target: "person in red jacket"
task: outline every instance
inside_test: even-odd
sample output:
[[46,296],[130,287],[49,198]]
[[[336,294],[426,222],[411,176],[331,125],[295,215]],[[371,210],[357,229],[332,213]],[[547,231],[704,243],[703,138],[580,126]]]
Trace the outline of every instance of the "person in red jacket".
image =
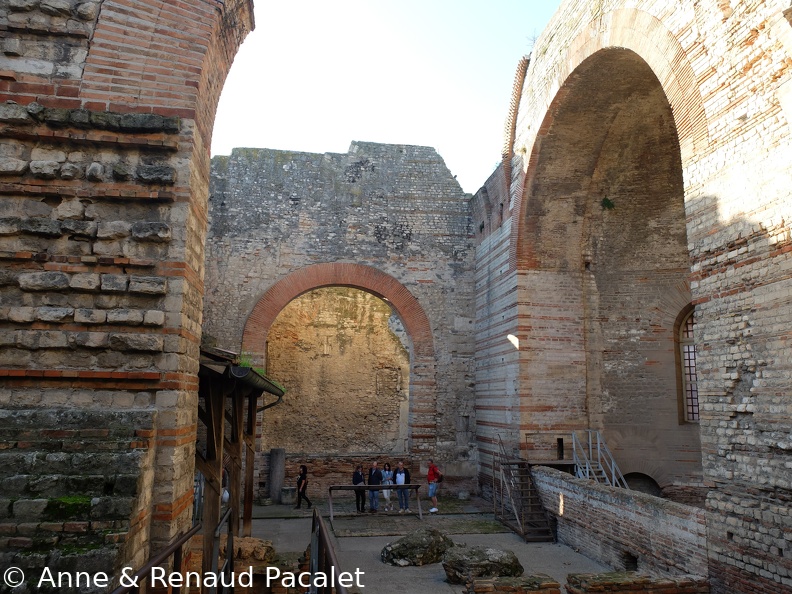
[[442,475],[439,469],[434,463],[432,459],[428,459],[429,466],[427,474],[427,478],[429,485],[429,496],[432,502],[432,508],[429,509],[430,513],[434,513],[438,512],[437,501],[437,497],[436,495]]

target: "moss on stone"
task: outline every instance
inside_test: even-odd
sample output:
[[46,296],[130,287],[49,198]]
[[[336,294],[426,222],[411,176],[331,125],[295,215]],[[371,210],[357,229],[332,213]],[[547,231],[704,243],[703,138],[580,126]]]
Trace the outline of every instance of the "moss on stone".
[[65,496],[62,497],[50,499],[43,513],[44,518],[50,521],[61,521],[81,518],[88,519],[90,512],[92,498],[89,496]]

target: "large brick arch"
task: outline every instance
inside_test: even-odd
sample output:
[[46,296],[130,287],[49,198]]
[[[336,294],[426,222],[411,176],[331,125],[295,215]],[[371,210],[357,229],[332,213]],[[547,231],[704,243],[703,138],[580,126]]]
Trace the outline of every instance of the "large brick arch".
[[270,287],[255,305],[246,323],[243,335],[242,348],[245,352],[262,353],[268,331],[280,312],[290,301],[311,290],[328,286],[343,286],[361,289],[388,300],[400,317],[411,339],[414,358],[433,357],[434,351],[429,320],[417,299],[395,278],[370,266],[348,263],[325,263],[305,267],[291,273]]
[[611,48],[622,48],[634,51],[643,59],[658,79],[671,107],[679,140],[682,166],[686,167],[697,153],[701,153],[708,145],[708,131],[701,93],[688,54],[677,39],[660,20],[647,12],[631,8],[623,8],[606,13],[593,20],[577,34],[553,64],[542,66],[555,73],[544,94],[538,101],[546,109],[539,126],[524,136],[526,153],[522,168],[512,188],[512,209],[513,219],[510,244],[510,267],[513,271],[519,267],[523,249],[522,227],[526,213],[526,189],[530,188],[541,149],[542,140],[552,128],[554,112],[563,101],[569,89],[570,78],[578,67],[599,51]]
[[[529,152],[511,228],[520,302],[531,304],[518,314],[518,334],[525,342],[520,357],[521,431],[591,427],[603,431],[620,464],[631,467],[645,459],[658,461],[651,477],[663,486],[703,472],[695,459],[683,466],[684,453],[700,447],[696,427],[679,427],[676,399],[664,396],[674,393],[673,326],[668,315],[659,315],[673,302],[682,307],[691,300],[687,279],[690,273],[684,200],[683,163],[702,151],[706,135],[698,90],[682,49],[660,21],[641,11],[611,12],[573,38],[546,95],[533,103],[535,135],[522,134]],[[650,412],[651,421],[613,413],[634,406]],[[678,80],[686,68],[692,88],[686,92]],[[550,316],[557,322],[551,330],[536,321]],[[563,347],[555,347],[559,333],[564,337]],[[630,341],[635,335],[645,337],[638,345]],[[542,98],[552,101],[543,113]],[[556,412],[558,407],[566,411],[562,419]]]
[[435,351],[429,319],[418,301],[403,284],[393,277],[371,266],[337,262],[311,265],[294,271],[270,287],[257,302],[246,322],[243,335],[242,350],[253,355],[254,359],[263,360],[266,337],[271,326],[280,312],[289,302],[308,291],[327,286],[344,286],[363,290],[388,300],[399,316],[411,340],[412,348],[410,359],[410,395],[408,429],[409,449],[412,453],[435,451],[437,436],[437,391]]

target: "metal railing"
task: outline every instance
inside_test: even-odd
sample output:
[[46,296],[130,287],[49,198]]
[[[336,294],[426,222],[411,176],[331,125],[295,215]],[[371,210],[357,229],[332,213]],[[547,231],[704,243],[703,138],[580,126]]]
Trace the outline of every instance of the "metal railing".
[[[234,551],[233,542],[233,533],[231,523],[231,516],[233,508],[229,507],[222,517],[213,534],[213,547],[211,573],[217,577],[220,584],[219,590],[216,585],[209,588],[209,594],[224,594],[227,592],[233,592]],[[219,568],[221,534],[225,525],[227,529],[226,553],[223,565]]]
[[572,435],[573,443],[573,456],[577,478],[584,478],[606,483],[611,486],[629,489],[627,484],[612,454],[598,430],[587,429],[586,442],[582,442],[575,431]]
[[[131,585],[125,586],[121,586],[113,590],[112,594],[139,593],[144,581],[150,576],[154,568],[159,566],[166,561],[172,556],[174,557],[173,568],[173,573],[181,573],[183,556],[183,547],[186,542],[202,529],[202,525],[198,523],[191,529],[178,537],[167,547],[151,559],[139,570],[129,578],[123,580]],[[171,591],[174,594],[180,594],[181,588],[178,586],[174,586]]]
[[357,485],[330,485],[328,488],[328,499],[330,522],[334,521],[334,506],[333,491],[374,491],[406,489],[411,490],[415,490],[415,500],[417,504],[419,519],[423,519],[422,512],[422,506],[419,494],[419,490],[422,484],[386,485],[372,485],[361,484]]
[[513,515],[520,533],[524,534],[524,526],[521,502],[519,496],[514,496],[519,494],[519,480],[513,472],[513,464],[509,459],[500,435],[498,435],[498,450],[493,461],[493,482],[493,501],[495,508],[495,517],[502,521],[509,521],[511,517],[508,511]]
[[[210,594],[224,594],[228,592],[233,592],[233,563],[234,559],[233,536],[231,528],[231,515],[232,509],[228,508],[213,533],[213,553],[211,570],[214,575],[225,577],[218,580],[221,585],[219,591],[217,586],[212,586],[209,590]],[[173,574],[182,573],[183,547],[193,536],[202,530],[203,526],[200,522],[193,526],[190,530],[176,538],[171,544],[149,560],[144,566],[131,576],[123,580],[130,585],[117,587],[111,594],[139,594],[144,583],[148,579],[155,568],[161,565],[173,556]],[[224,526],[227,526],[228,531],[225,562],[219,568],[221,534]],[[180,594],[181,586],[172,586],[171,594]]]
[[[325,576],[333,575],[338,576],[342,574],[327,527],[318,511],[314,509],[312,525],[312,530],[310,554],[310,572],[312,577],[321,574]],[[308,594],[348,594],[347,590],[342,584],[329,583],[323,586],[317,586],[316,582],[322,581],[312,579]]]

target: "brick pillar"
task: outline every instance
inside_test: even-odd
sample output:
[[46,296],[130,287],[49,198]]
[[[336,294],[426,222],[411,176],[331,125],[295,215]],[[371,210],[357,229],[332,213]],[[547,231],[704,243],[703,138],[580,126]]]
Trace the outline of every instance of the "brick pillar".
[[[0,465],[10,496],[19,501],[0,542],[0,561],[23,561],[35,571],[35,557],[19,555],[32,547],[61,552],[60,568],[83,568],[99,546],[102,571],[125,564],[137,566],[190,523],[197,410],[197,378],[203,287],[203,245],[206,233],[209,166],[208,151],[217,100],[235,52],[252,25],[252,3],[247,0],[166,2],[162,0],[92,0],[70,4],[17,3],[1,15],[8,69],[0,77],[0,130],[5,139],[0,154],[0,382],[0,405],[9,411],[0,422]],[[44,530],[56,520],[85,533],[76,550],[68,534]],[[30,468],[8,445],[21,443],[42,462]],[[27,540],[15,537],[26,523]],[[106,441],[94,432],[109,429]],[[54,431],[43,440],[40,428]]]

